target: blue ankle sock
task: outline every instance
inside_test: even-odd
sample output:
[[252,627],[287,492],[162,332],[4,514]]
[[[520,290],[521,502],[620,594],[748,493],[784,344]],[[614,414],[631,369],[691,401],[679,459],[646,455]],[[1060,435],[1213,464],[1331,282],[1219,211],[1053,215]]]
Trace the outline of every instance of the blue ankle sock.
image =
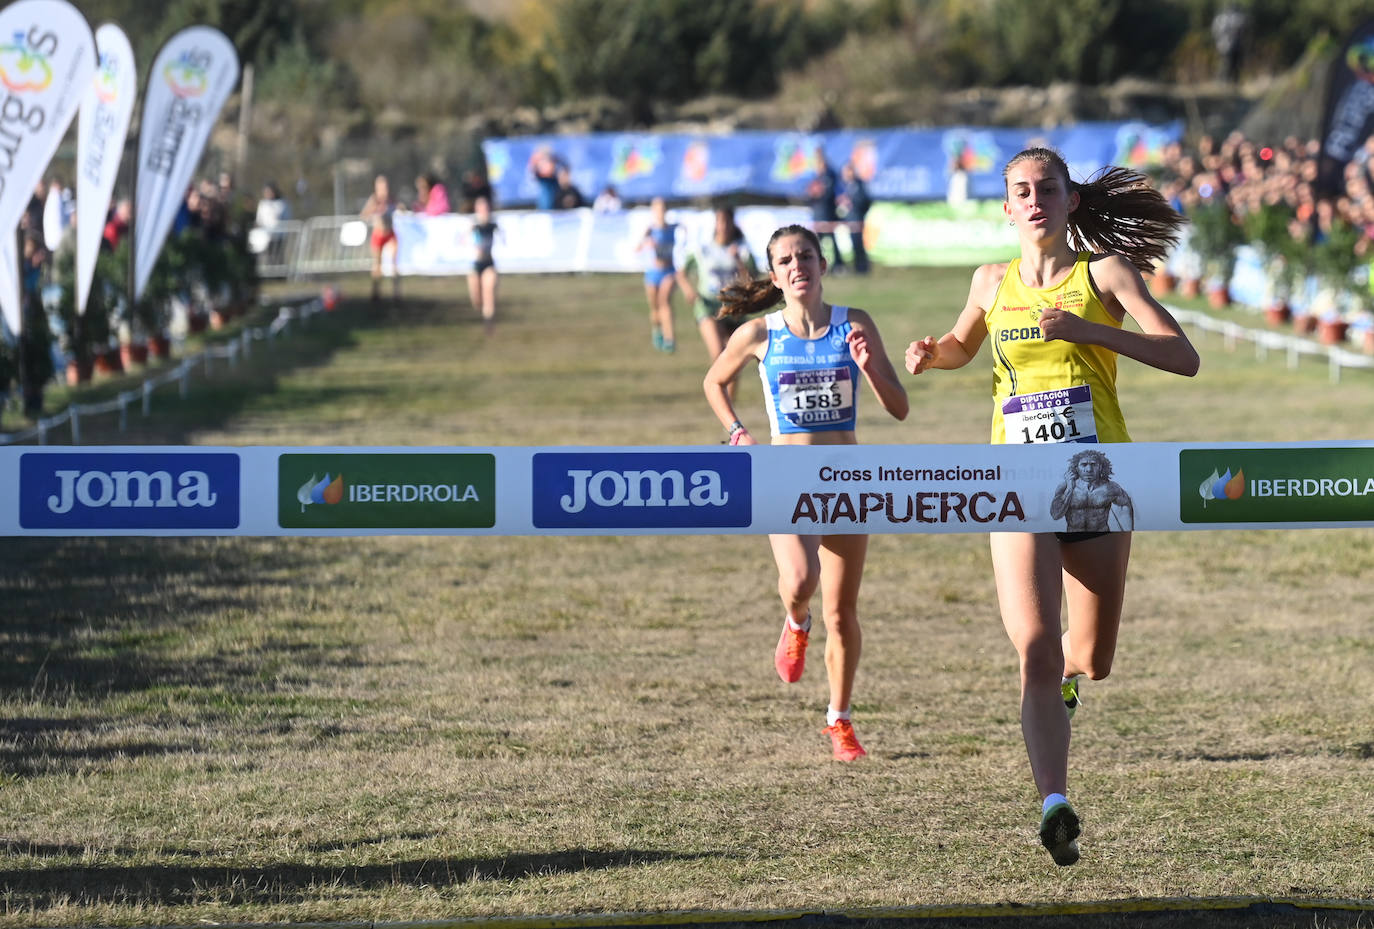
[[1042,807],[1042,817],[1050,809],[1054,806],[1060,804],[1066,804],[1068,801],[1064,794],[1057,793],[1052,793],[1044,799]]

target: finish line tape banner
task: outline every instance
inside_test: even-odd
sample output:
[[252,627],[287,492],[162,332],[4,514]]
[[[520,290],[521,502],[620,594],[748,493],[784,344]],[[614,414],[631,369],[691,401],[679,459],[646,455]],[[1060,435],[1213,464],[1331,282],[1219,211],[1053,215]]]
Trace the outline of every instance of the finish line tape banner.
[[694,447],[396,448],[142,447],[0,449],[0,536],[234,536],[766,534],[944,533],[1374,527],[1374,441],[1275,444],[941,445]]

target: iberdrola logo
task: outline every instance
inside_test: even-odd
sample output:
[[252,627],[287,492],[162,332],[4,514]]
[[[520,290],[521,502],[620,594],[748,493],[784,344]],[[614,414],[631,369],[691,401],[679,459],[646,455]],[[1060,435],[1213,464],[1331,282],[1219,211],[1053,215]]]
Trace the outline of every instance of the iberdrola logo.
[[811,174],[815,173],[814,146],[806,145],[803,140],[797,137],[786,137],[776,142],[771,176],[775,181],[790,182]]
[[617,183],[623,183],[638,177],[651,175],[655,170],[662,159],[661,147],[656,140],[644,138],[638,139],[621,139],[616,141],[613,147],[610,179]]
[[182,99],[201,96],[208,89],[208,75],[203,59],[193,58],[191,51],[186,51],[178,59],[168,62],[164,69],[164,77],[173,93]]
[[1374,82],[1374,37],[1369,37],[1351,46],[1347,52],[1346,59],[1346,64],[1356,76],[1368,82]]
[[1215,468],[1210,476],[1203,481],[1199,488],[1199,493],[1206,507],[1206,501],[1219,500],[1238,500],[1245,494],[1245,480],[1243,469],[1238,469],[1234,476],[1228,468],[1224,474],[1219,474]]
[[942,140],[942,148],[950,165],[958,167],[971,174],[988,172],[992,170],[998,151],[989,133],[981,132],[951,131],[945,133]]
[[709,147],[705,141],[697,140],[689,143],[684,153],[682,165],[682,175],[689,180],[699,182],[705,179],[709,168]]
[[345,487],[342,474],[332,478],[327,472],[322,479],[318,479],[314,474],[298,489],[296,496],[297,500],[301,505],[301,512],[305,513],[305,508],[313,504],[326,504],[333,505],[339,503],[343,498]]
[[45,56],[29,47],[22,31],[16,30],[11,42],[0,47],[0,83],[13,92],[41,92],[50,85],[53,77],[52,68]]
[[109,52],[100,53],[98,67],[94,77],[94,88],[98,99],[103,103],[111,105],[115,102],[118,96],[118,63]]

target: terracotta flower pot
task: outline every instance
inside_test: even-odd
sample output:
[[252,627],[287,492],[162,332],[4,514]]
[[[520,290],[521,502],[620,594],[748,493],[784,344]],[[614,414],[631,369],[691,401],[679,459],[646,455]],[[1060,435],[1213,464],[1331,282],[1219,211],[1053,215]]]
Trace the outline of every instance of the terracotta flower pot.
[[211,310],[209,316],[209,325],[212,330],[221,330],[226,326],[230,318],[230,312],[228,308],[222,309],[217,308]]
[[170,357],[171,347],[171,343],[169,337],[161,334],[150,337],[147,344],[149,357],[160,359]]
[[1178,289],[1181,296],[1190,298],[1199,296],[1201,292],[1201,280],[1196,278],[1184,278],[1179,283]]
[[1209,287],[1207,293],[1208,302],[1211,307],[1217,309],[1222,309],[1230,306],[1232,301],[1229,290],[1225,285],[1218,287]]
[[120,349],[110,349],[97,355],[94,360],[94,372],[104,374],[117,374],[123,372],[123,367]]
[[120,356],[123,367],[127,369],[134,365],[143,365],[147,363],[149,351],[146,343],[122,343],[120,347]]
[[1286,302],[1278,302],[1266,308],[1265,313],[1266,320],[1270,326],[1278,327],[1286,324],[1291,320],[1292,314],[1291,309]]
[[1165,270],[1160,270],[1153,275],[1150,281],[1150,289],[1157,294],[1163,295],[1172,293],[1176,288],[1178,284],[1177,278],[1171,273]]
[[1306,313],[1294,315],[1292,319],[1294,330],[1300,334],[1311,334],[1316,330],[1318,322],[1317,317]]
[[74,359],[67,363],[66,370],[66,383],[70,386],[76,386],[90,381],[92,376],[94,364],[91,359],[78,360]]
[[1349,324],[1342,320],[1322,320],[1318,327],[1319,340],[1324,344],[1331,345],[1339,345],[1345,342],[1348,330]]
[[1361,342],[1361,347],[1364,353],[1374,355],[1374,327],[1363,331]]

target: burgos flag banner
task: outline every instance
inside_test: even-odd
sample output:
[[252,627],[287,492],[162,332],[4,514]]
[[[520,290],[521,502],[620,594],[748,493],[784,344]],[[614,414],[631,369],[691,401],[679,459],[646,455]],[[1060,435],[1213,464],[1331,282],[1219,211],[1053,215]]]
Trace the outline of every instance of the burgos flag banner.
[[1331,65],[1327,87],[1325,113],[1322,127],[1318,182],[1322,190],[1334,194],[1342,187],[1342,171],[1374,128],[1374,18],[1365,22],[1352,33]]
[[216,29],[196,25],[176,33],[159,51],[150,70],[142,111],[136,185],[134,299],[140,298],[222,107],[239,79],[239,60],[231,41]]
[[95,41],[83,15],[67,0],[18,0],[0,11],[0,235],[11,244],[3,253],[3,271],[0,275],[0,307],[11,331],[17,334],[23,326],[19,300],[17,259],[13,241],[21,217],[76,112],[96,66]]
[[99,27],[95,35],[98,58],[98,67],[81,103],[79,115],[76,182],[77,198],[77,311],[84,314],[112,192],[117,176],[136,96],[136,68],[130,43],[124,32],[116,25],[108,23]]

